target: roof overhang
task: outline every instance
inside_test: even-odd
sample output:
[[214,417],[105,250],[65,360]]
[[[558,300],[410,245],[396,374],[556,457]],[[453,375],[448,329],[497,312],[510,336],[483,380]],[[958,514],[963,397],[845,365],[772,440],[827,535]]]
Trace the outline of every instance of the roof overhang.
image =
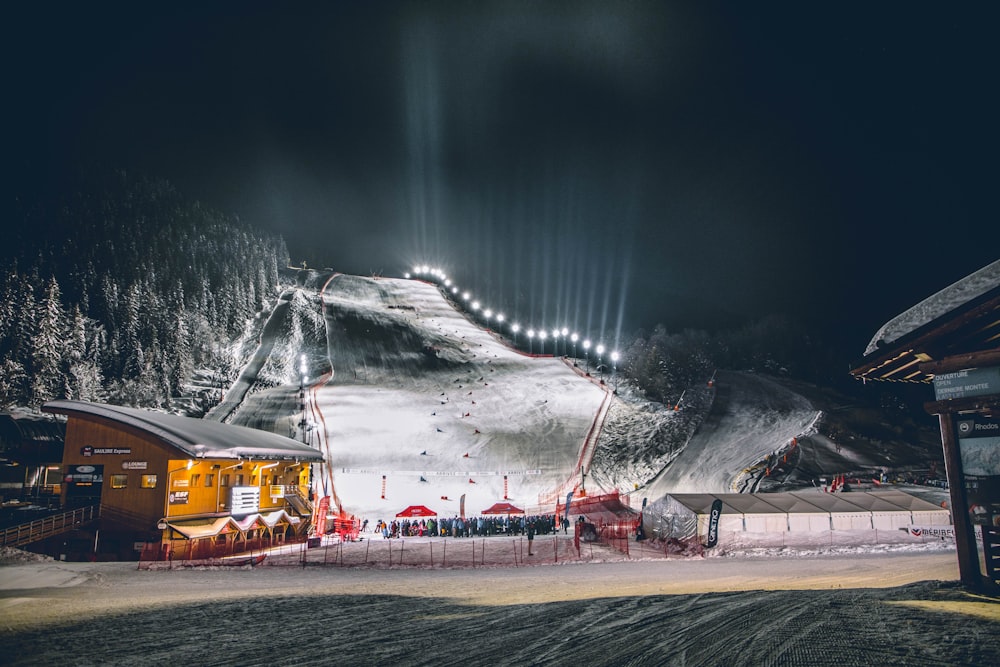
[[930,383],[936,374],[969,368],[1000,365],[1000,288],[995,288],[964,304],[939,316],[888,344],[878,345],[862,359],[852,365],[851,375],[860,380]]

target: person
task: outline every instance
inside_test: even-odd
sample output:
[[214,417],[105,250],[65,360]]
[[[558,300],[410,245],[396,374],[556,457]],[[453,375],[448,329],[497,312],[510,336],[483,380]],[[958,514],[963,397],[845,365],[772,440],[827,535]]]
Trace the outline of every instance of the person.
[[564,534],[568,534],[569,521],[568,518],[564,515],[562,519],[562,525],[564,530]]
[[529,520],[527,524],[527,538],[528,542],[529,556],[532,556],[533,554],[532,548],[535,531],[535,525],[534,520]]

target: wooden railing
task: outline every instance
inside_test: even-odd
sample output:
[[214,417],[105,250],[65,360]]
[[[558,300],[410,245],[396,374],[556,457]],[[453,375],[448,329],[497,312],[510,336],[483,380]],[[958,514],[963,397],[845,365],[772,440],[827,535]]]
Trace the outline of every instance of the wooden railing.
[[100,505],[79,508],[8,528],[0,532],[0,546],[18,547],[69,531],[96,520],[100,517]]

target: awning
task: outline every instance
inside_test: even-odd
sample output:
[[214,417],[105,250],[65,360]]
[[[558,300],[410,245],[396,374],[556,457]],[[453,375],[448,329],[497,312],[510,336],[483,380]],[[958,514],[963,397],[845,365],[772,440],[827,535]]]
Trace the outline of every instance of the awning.
[[188,539],[198,539],[211,537],[234,530],[240,530],[239,525],[230,517],[221,517],[214,519],[210,519],[186,521],[173,521],[167,522],[168,526]]
[[486,515],[497,514],[524,514],[524,510],[517,507],[507,502],[498,502],[480,513]]
[[423,505],[411,505],[395,515],[398,518],[429,517],[436,517],[437,513]]

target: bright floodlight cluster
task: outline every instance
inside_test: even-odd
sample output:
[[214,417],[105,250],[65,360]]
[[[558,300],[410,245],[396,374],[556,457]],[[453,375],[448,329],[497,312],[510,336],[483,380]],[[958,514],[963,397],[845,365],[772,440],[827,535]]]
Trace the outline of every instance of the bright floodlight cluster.
[[[481,318],[488,329],[492,328],[502,334],[505,327],[512,340],[513,346],[518,348],[518,337],[523,327],[516,321],[508,322],[505,314],[485,306],[468,291],[461,291],[442,270],[426,265],[413,266],[412,271],[404,274],[405,278],[433,281],[441,285],[445,291],[456,298],[460,297],[459,303],[468,309],[474,317]],[[546,344],[550,341],[550,354],[558,356],[569,356],[568,345],[572,345],[572,358],[578,358],[578,343],[582,343],[588,374],[590,370],[590,350],[594,349],[597,364],[596,369],[600,372],[602,381],[607,366],[603,363],[606,347],[601,343],[593,344],[590,339],[581,339],[580,334],[564,326],[548,329],[541,327],[528,327],[524,332],[527,338],[529,354],[536,354],[535,347],[536,339],[538,343],[537,354],[546,354]],[[613,350],[609,354],[615,379],[615,389],[617,392],[617,366],[620,356],[619,351]]]

